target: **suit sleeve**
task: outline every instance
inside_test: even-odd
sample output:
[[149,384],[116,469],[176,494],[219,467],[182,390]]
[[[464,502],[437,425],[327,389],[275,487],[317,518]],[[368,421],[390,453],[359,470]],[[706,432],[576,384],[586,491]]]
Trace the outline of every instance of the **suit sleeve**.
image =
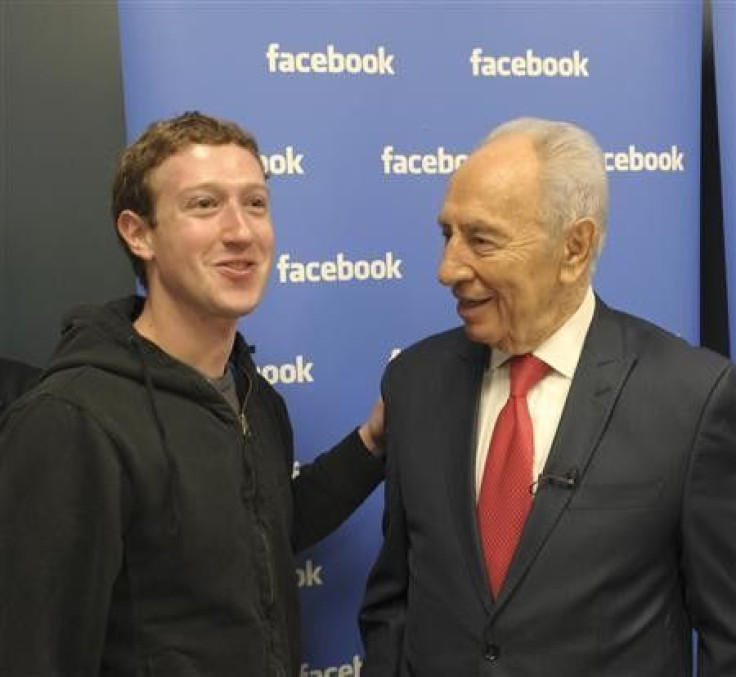
[[391,437],[390,414],[390,395],[386,386],[388,379],[384,379],[384,400],[386,404],[386,456],[387,462],[383,524],[383,545],[369,576],[359,619],[360,630],[365,650],[365,660],[361,674],[365,677],[399,677],[403,660],[403,647],[406,618],[408,578],[408,540],[405,516],[400,487],[399,465],[400,453]]
[[723,677],[736,674],[736,624],[733,619],[736,606],[736,368],[732,365],[726,369],[709,396],[694,443],[683,509],[683,550],[682,559],[688,603],[693,625],[698,630],[698,677]]
[[109,598],[122,558],[122,477],[116,455],[102,429],[76,407],[46,395],[26,400],[0,423],[0,609],[0,675],[53,675],[57,677],[84,677],[98,674],[107,623]]

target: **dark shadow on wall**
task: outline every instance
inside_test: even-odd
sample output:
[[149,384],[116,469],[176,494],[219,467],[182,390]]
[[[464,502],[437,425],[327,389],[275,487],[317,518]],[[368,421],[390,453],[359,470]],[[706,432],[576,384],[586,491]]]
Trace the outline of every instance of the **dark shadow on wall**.
[[79,303],[100,302],[132,292],[135,281],[124,256],[119,250],[108,209],[110,186],[115,159],[125,144],[117,10],[115,2],[83,3],[71,0],[5,0],[0,3],[0,355],[43,365],[57,340],[61,317],[68,308]]
[[705,0],[703,7],[702,87],[701,102],[701,254],[700,258],[701,300],[701,345],[708,347],[726,356],[730,353],[724,234],[720,162],[720,152],[717,113],[717,99],[713,43],[711,0]]

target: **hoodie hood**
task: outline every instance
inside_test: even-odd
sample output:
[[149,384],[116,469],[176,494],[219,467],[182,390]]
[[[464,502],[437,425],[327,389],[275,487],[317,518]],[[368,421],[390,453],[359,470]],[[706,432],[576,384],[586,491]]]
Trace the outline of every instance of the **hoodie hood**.
[[[145,384],[148,377],[152,380],[155,390],[162,390],[196,399],[222,417],[229,420],[232,416],[230,407],[199,372],[167,354],[156,345],[143,337],[133,328],[133,323],[143,309],[144,299],[139,296],[131,296],[100,306],[79,306],[63,317],[61,339],[44,372],[44,378],[59,371],[86,366],[91,366]],[[231,363],[251,375],[255,369],[250,356],[252,349],[238,333],[231,357]]]
[[[157,430],[162,452],[169,468],[169,477],[166,502],[169,510],[169,528],[172,533],[178,533],[180,522],[179,471],[176,459],[167,441],[167,424],[157,400],[160,392],[167,392],[195,400],[225,421],[233,423],[234,414],[230,406],[199,372],[169,355],[136,332],[133,323],[143,309],[144,298],[132,296],[101,306],[80,306],[66,315],[62,324],[62,337],[44,373],[43,379],[61,371],[83,367],[93,367],[139,383],[145,388],[150,406],[150,413]],[[230,359],[235,368],[244,370],[253,383],[254,366],[250,356],[251,350],[239,333]]]
[[68,369],[85,366],[92,366],[136,380],[140,374],[141,368],[139,361],[130,350],[130,344],[134,341],[143,340],[135,331],[132,324],[143,308],[143,298],[135,296],[112,302],[104,306],[78,306],[63,316],[60,341],[46,368],[45,376]]

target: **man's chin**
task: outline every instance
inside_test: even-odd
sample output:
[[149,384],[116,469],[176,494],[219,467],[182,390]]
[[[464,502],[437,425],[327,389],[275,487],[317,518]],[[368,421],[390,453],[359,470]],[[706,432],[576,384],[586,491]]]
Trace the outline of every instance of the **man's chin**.
[[523,348],[509,340],[508,336],[502,338],[496,334],[491,334],[487,331],[482,331],[480,327],[466,324],[464,326],[466,334],[471,341],[485,345],[494,350],[499,350],[509,355],[520,354],[528,350]]
[[484,332],[481,328],[473,324],[465,323],[464,327],[466,334],[471,341],[487,345],[493,348],[497,342],[497,337],[488,335],[488,332]]
[[258,294],[251,293],[240,298],[233,298],[223,304],[223,311],[236,319],[249,315],[257,309],[261,301],[262,293]]

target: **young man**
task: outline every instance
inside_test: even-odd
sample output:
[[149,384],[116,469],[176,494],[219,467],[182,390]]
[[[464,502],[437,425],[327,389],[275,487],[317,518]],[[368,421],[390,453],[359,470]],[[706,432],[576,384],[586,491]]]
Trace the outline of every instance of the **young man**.
[[122,156],[113,187],[113,213],[119,234],[148,295],[75,312],[66,320],[62,340],[39,386],[4,418],[0,434],[0,674],[69,677],[105,674],[116,675],[288,676],[299,673],[298,603],[292,551],[311,545],[339,525],[382,480],[382,463],[374,454],[383,424],[379,408],[368,422],[292,480],[292,432],[283,400],[255,370],[248,345],[235,329],[238,319],[256,309],[266,284],[274,248],[268,189],[255,140],[235,125],[192,112],[151,126]]

